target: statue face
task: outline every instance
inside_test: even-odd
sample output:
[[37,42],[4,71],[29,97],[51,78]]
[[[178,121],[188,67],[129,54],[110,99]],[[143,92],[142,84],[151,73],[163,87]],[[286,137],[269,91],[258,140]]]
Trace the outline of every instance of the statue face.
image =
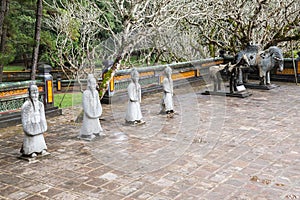
[[138,83],[139,79],[139,74],[136,70],[136,72],[131,74],[131,78],[134,83]]
[[39,94],[37,86],[33,85],[30,87],[30,98],[31,96],[32,100],[37,101],[38,100]]
[[96,79],[94,78],[93,77],[90,81],[90,85],[89,86],[91,90],[96,90],[96,84],[97,86],[96,81]]
[[137,76],[133,77],[132,79],[134,83],[138,83],[139,79],[139,77]]

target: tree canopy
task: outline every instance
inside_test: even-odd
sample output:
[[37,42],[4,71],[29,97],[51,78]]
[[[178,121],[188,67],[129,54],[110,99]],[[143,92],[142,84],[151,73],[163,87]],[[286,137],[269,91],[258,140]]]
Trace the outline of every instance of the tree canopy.
[[[130,66],[133,58],[140,59],[140,63],[149,64],[153,62],[166,62],[183,61],[217,56],[220,49],[234,54],[244,48],[250,43],[255,43],[261,45],[263,49],[273,45],[278,45],[285,52],[289,52],[289,42],[292,42],[294,47],[299,51],[300,27],[300,6],[297,0],[257,0],[253,1],[243,0],[232,1],[228,0],[217,1],[211,0],[204,1],[184,0],[57,0],[44,0],[40,47],[39,60],[50,63],[54,67],[61,67],[65,70],[70,70],[78,76],[93,72],[95,66],[101,65],[104,60],[116,60],[120,64],[125,63]],[[34,37],[36,5],[37,0],[2,0],[0,22],[1,43],[5,42],[0,58],[1,66],[17,60],[27,60],[32,54],[34,43]],[[7,7],[2,2],[7,2]]]

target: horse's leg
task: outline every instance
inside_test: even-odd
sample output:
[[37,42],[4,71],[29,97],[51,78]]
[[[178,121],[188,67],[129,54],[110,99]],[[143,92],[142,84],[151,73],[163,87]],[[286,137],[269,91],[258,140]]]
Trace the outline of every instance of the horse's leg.
[[238,73],[238,80],[237,84],[242,85],[243,83],[243,73],[241,68],[239,68]]
[[237,85],[238,83],[236,78],[234,78],[234,85],[233,83],[234,88],[233,88],[236,93],[237,90]]
[[219,72],[217,77],[218,85],[218,90],[221,90],[221,82],[222,78],[220,73]]
[[237,82],[238,77],[237,79],[238,73],[238,71],[241,69],[235,69],[234,71],[236,72],[232,75],[234,75],[233,78],[234,82],[233,83],[233,89],[236,93],[237,90],[237,88],[238,80]]
[[217,91],[217,77],[214,77],[213,80],[214,87],[214,91]]
[[267,71],[266,74],[266,83],[267,85],[271,85],[270,80],[270,71]]
[[229,83],[230,93],[233,93],[233,72],[230,72],[230,79]]
[[247,83],[248,81],[248,77],[249,73],[248,72],[244,72],[243,75],[243,83]]
[[262,85],[265,85],[265,73],[262,69],[262,67],[259,67],[259,75],[260,83],[258,84]]

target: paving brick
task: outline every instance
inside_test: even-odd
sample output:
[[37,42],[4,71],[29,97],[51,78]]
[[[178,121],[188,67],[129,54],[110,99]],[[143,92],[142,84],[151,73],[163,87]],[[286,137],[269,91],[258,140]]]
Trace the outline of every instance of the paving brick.
[[13,186],[6,186],[8,187],[0,188],[0,195],[4,197],[8,197],[9,195],[14,193],[19,192],[19,189]]
[[34,196],[31,196],[25,199],[28,200],[47,200],[48,198],[37,195],[32,195]]
[[40,194],[47,197],[51,199],[52,198],[56,195],[64,191],[62,191],[62,190],[54,188],[49,188],[51,189],[47,189],[45,190],[40,192]]
[[21,190],[17,191],[8,195],[8,198],[11,199],[17,200],[18,199],[25,199],[28,195],[29,197],[29,194],[23,191],[19,191]]

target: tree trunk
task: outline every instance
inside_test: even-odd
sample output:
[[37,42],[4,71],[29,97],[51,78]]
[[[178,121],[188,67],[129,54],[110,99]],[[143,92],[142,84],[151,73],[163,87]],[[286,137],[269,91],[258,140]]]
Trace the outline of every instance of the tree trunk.
[[[6,40],[7,28],[4,27],[4,19],[6,15],[8,10],[8,6],[9,4],[8,0],[1,0],[1,4],[0,21],[0,54],[3,55],[4,53]],[[4,64],[2,60],[0,60],[0,83],[2,82],[3,78],[3,70]],[[2,57],[1,59],[3,59]]]
[[35,45],[34,47],[32,59],[31,80],[35,80],[37,67],[39,51],[40,39],[41,26],[42,14],[42,1],[44,0],[37,0],[37,7],[36,16],[35,33]]
[[7,0],[1,0],[1,5],[0,20],[0,34],[2,37],[2,32],[4,21],[5,16],[7,8]]
[[[0,54],[3,55],[5,54],[5,45],[7,38],[6,40],[7,36],[7,27],[4,27],[2,30],[1,40],[0,45]],[[6,61],[1,60],[0,63],[0,83],[2,83],[3,79],[3,74],[4,62]],[[3,59],[5,58],[0,58]]]

